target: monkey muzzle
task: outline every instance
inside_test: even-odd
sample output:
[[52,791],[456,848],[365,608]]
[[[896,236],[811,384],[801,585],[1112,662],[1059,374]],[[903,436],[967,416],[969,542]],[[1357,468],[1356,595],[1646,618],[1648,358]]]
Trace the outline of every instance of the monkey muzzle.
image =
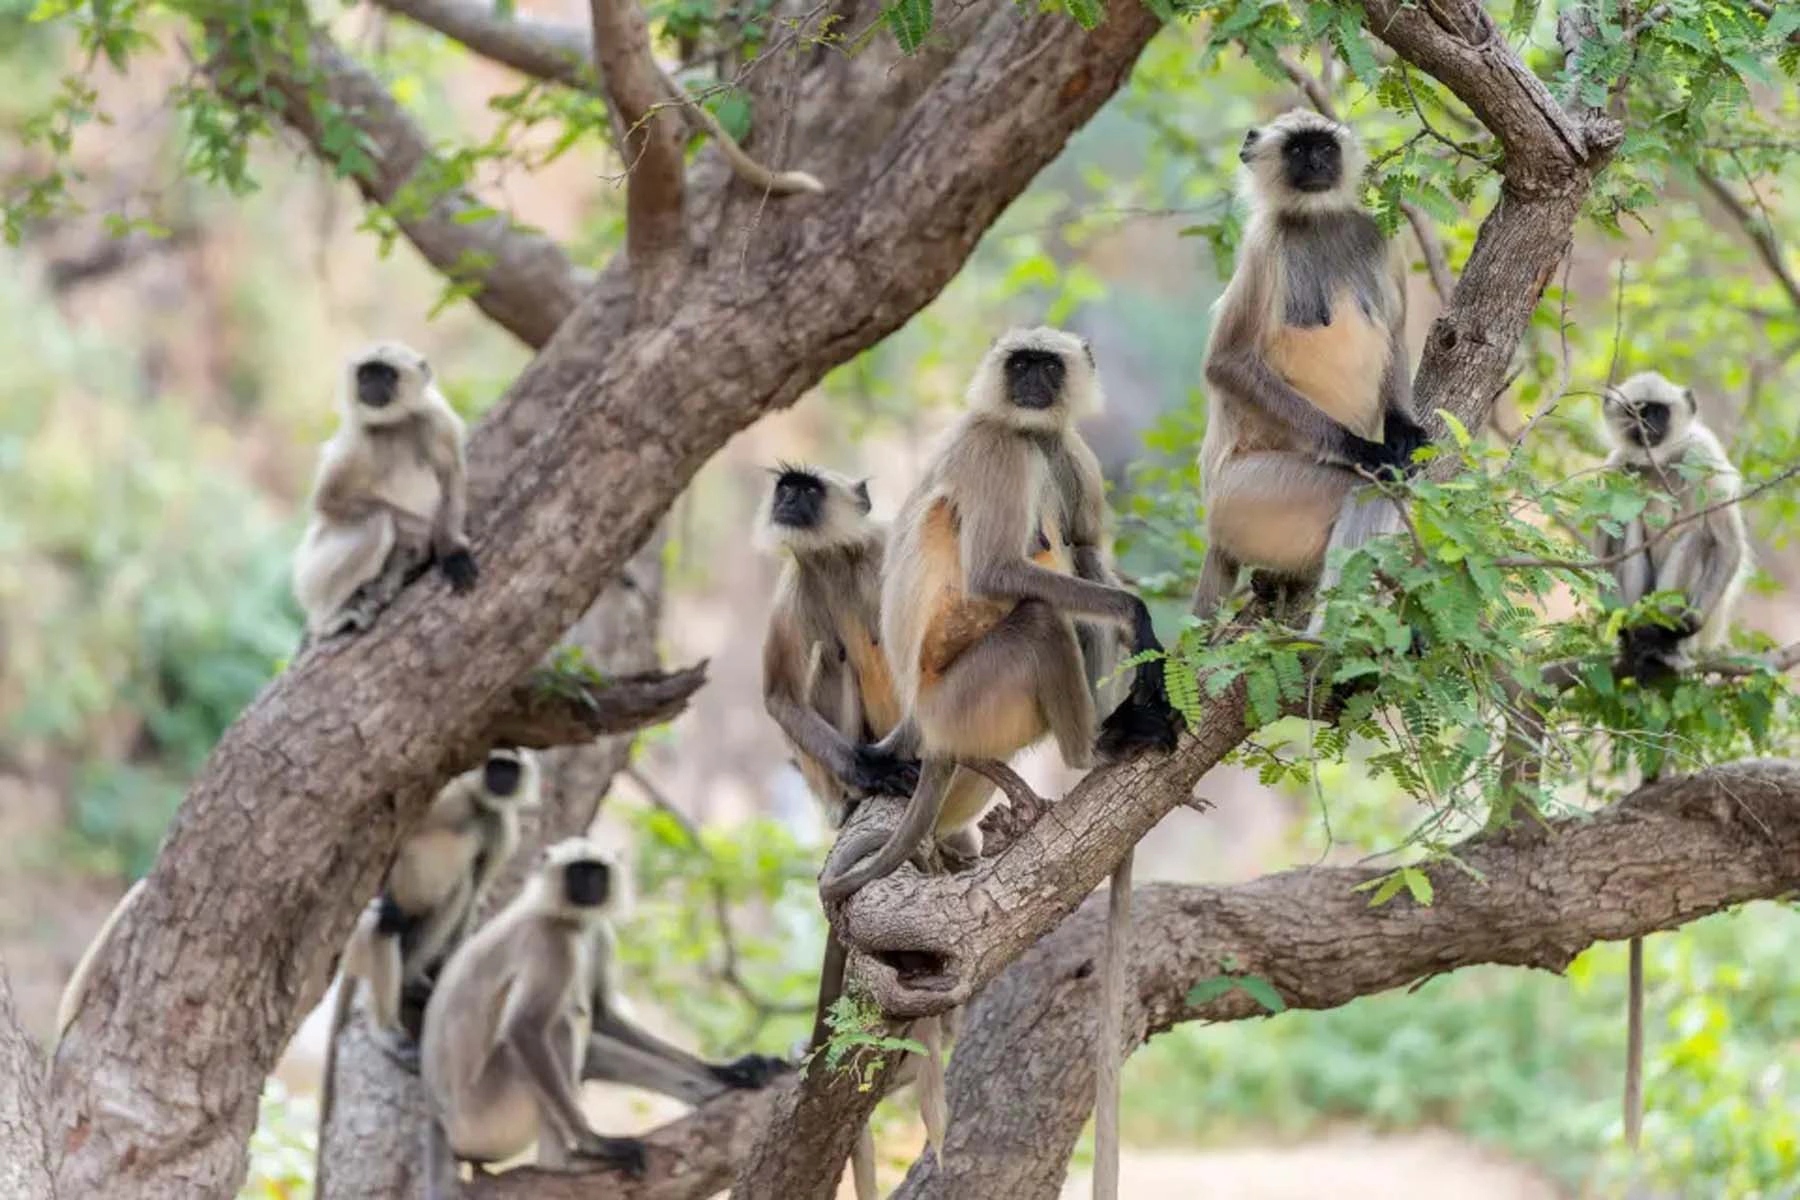
[[572,905],[583,907],[598,907],[606,902],[610,894],[610,868],[603,862],[587,860],[571,863],[564,869],[564,884],[567,901]]
[[355,379],[358,402],[367,407],[379,409],[385,407],[392,402],[397,391],[399,380],[398,370],[389,364],[381,362],[365,362],[358,365],[355,372]]
[[488,793],[499,796],[511,796],[517,791],[522,774],[522,766],[518,760],[510,757],[494,756],[486,760],[484,767],[484,785]]
[[823,504],[823,493],[815,486],[782,484],[778,486],[771,511],[771,518],[778,525],[800,528],[810,528],[818,522]]
[[1060,356],[1048,351],[1020,350],[1012,353],[1007,359],[1005,370],[1011,402],[1016,406],[1032,410],[1044,410],[1054,406],[1061,394],[1066,375],[1066,368]]

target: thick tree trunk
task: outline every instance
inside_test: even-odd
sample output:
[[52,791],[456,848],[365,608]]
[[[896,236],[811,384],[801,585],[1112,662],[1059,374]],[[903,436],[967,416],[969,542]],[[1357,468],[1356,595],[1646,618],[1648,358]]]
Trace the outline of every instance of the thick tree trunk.
[[0,963],[0,1196],[10,1200],[54,1200],[53,1165],[44,1119],[42,1079],[43,1053],[21,1027],[4,965]]

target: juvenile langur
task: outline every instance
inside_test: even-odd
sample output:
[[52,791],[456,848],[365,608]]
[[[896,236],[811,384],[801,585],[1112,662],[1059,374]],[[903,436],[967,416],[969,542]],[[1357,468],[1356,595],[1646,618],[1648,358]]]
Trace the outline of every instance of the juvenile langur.
[[1656,499],[1617,534],[1601,531],[1595,550],[1604,559],[1624,557],[1612,566],[1618,605],[1629,606],[1658,591],[1680,592],[1687,608],[1676,628],[1645,624],[1621,631],[1620,655],[1627,670],[1641,680],[1689,670],[1692,650],[1716,647],[1725,638],[1749,568],[1748,540],[1739,504],[1740,478],[1715,435],[1698,418],[1695,394],[1654,372],[1643,372],[1608,390],[1602,407],[1613,448],[1605,465],[1639,476]]
[[[1409,470],[1412,452],[1428,440],[1414,416],[1405,330],[1404,265],[1358,200],[1362,150],[1348,128],[1310,111],[1295,110],[1247,134],[1240,152],[1251,213],[1234,274],[1216,312],[1204,370],[1213,394],[1200,458],[1210,540],[1194,602],[1195,614],[1209,617],[1235,588],[1240,567],[1255,567],[1277,579],[1326,588],[1336,582],[1327,556],[1404,527],[1392,502],[1373,493],[1358,469],[1380,475]],[[1316,608],[1310,630],[1316,634],[1324,617]]]
[[1079,338],[1055,329],[1010,330],[992,346],[970,384],[968,414],[952,429],[902,509],[888,544],[881,607],[882,638],[908,720],[902,731],[919,742],[922,772],[899,828],[888,838],[846,838],[835,850],[820,892],[828,903],[843,899],[907,861],[929,832],[979,853],[978,821],[987,805],[946,804],[957,759],[1006,759],[1049,733],[1070,767],[1090,766],[1096,752],[1108,759],[1175,745],[1176,719],[1163,687],[1160,661],[1137,667],[1129,695],[1105,721],[1096,744],[1093,702],[1074,620],[1110,622],[1130,629],[1132,651],[1161,651],[1145,602],[1114,582],[1108,558],[1105,498],[1098,462],[1073,425],[1074,415],[1099,405],[1100,387],[1090,349]]
[[606,1137],[591,1130],[576,1095],[581,1078],[592,1077],[649,1086],[686,1098],[704,1098],[712,1088],[763,1086],[783,1065],[754,1054],[728,1064],[710,1065],[648,1034],[626,1019],[611,983],[613,936],[606,918],[620,905],[623,882],[609,855],[593,841],[575,837],[550,846],[520,894],[450,956],[426,1009],[421,1047],[422,1076],[432,1113],[425,1140],[427,1200],[448,1200],[456,1194],[457,1160],[490,1163],[511,1158],[537,1142],[539,1164],[564,1167],[572,1157],[599,1159],[638,1175],[644,1167],[644,1147],[638,1139]]
[[[1740,508],[1741,480],[1715,435],[1698,419],[1695,393],[1654,372],[1642,372],[1607,390],[1602,406],[1612,447],[1606,466],[1635,473],[1656,498],[1616,534],[1602,530],[1596,540],[1596,555],[1614,562],[1615,603],[1628,606],[1659,590],[1682,593],[1687,608],[1676,628],[1644,623],[1620,631],[1620,670],[1642,681],[1655,681],[1693,668],[1692,650],[1716,647],[1725,638],[1749,569],[1748,540]],[[1626,1141],[1634,1152],[1640,1141],[1642,1121],[1643,989],[1642,938],[1629,940],[1627,1061],[1623,1104]]]
[[432,382],[431,367],[421,355],[398,342],[381,342],[359,353],[348,363],[339,430],[323,446],[311,501],[312,517],[293,563],[294,588],[312,639],[366,629],[416,571],[434,559],[456,592],[467,592],[478,577],[465,532],[466,494],[463,423]]

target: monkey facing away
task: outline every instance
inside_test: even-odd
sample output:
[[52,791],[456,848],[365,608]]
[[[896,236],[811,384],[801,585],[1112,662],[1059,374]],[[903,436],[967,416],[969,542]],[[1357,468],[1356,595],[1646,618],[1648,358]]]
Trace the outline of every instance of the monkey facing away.
[[955,837],[979,853],[978,821],[987,803],[956,808],[946,803],[958,759],[1007,759],[1049,732],[1067,764],[1076,767],[1149,749],[1172,750],[1177,731],[1158,660],[1137,667],[1127,699],[1106,719],[1096,744],[1093,702],[1074,619],[1128,627],[1132,652],[1161,650],[1144,601],[1115,583],[1110,567],[1103,483],[1097,460],[1072,424],[1075,414],[1097,405],[1101,394],[1091,351],[1082,340],[1060,330],[1011,330],[992,346],[970,384],[970,410],[953,429],[904,505],[889,541],[883,579],[882,637],[908,719],[901,731],[920,743],[922,774],[897,832],[875,843],[852,836],[835,848],[820,893],[827,902],[841,900],[906,861],[934,828],[940,841]]
[[757,544],[784,557],[763,651],[764,706],[782,731],[811,790],[833,828],[841,825],[851,801],[867,793],[909,795],[917,779],[917,764],[894,757],[874,746],[900,723],[902,713],[879,637],[880,581],[886,530],[869,516],[871,505],[866,482],[853,482],[829,471],[784,465],[756,521]]
[[1607,391],[1602,407],[1613,448],[1606,465],[1638,475],[1656,496],[1647,509],[1616,534],[1600,532],[1596,554],[1611,560],[1618,604],[1629,606],[1658,591],[1680,592],[1688,607],[1677,628],[1643,624],[1621,631],[1620,655],[1626,669],[1640,680],[1689,670],[1692,650],[1718,646],[1725,637],[1749,569],[1748,538],[1739,504],[1740,479],[1716,436],[1698,418],[1695,394],[1654,372],[1642,372]]
[[[1336,580],[1327,556],[1404,527],[1392,501],[1371,493],[1359,470],[1381,475],[1409,470],[1412,452],[1428,440],[1414,417],[1405,328],[1404,266],[1374,221],[1358,204],[1361,148],[1348,128],[1310,111],[1296,110],[1247,135],[1240,151],[1251,211],[1237,266],[1216,312],[1205,369],[1212,393],[1200,462],[1210,541],[1194,603],[1195,614],[1209,617],[1234,589],[1240,567],[1251,566],[1286,581],[1329,587]],[[1322,625],[1322,611],[1315,609],[1312,633]]]
[[[1676,628],[1643,623],[1620,631],[1620,671],[1647,683],[1692,669],[1691,650],[1717,646],[1727,634],[1750,564],[1748,539],[1739,503],[1741,480],[1716,436],[1698,419],[1696,395],[1653,371],[1638,373],[1605,393],[1603,412],[1612,448],[1606,466],[1635,473],[1656,498],[1616,534],[1602,530],[1596,540],[1596,554],[1611,562],[1617,604],[1628,606],[1659,590],[1682,593],[1687,608]],[[1640,1142],[1642,1121],[1643,981],[1642,938],[1629,939],[1627,1050],[1623,1105],[1626,1142],[1634,1152]]]
[[785,1066],[754,1054],[727,1064],[710,1065],[654,1037],[626,1019],[613,986],[613,937],[607,918],[620,904],[624,881],[608,854],[591,839],[573,838],[551,845],[518,896],[452,954],[427,1005],[421,1047],[422,1075],[432,1112],[425,1139],[427,1200],[447,1200],[456,1194],[456,1161],[492,1163],[516,1156],[536,1141],[540,1165],[565,1166],[574,1157],[594,1158],[641,1174],[645,1150],[639,1139],[603,1137],[590,1127],[580,1106],[577,1084],[585,1077],[635,1083],[696,1100],[728,1087],[760,1087]]
[[457,593],[472,588],[478,573],[465,533],[466,497],[463,423],[433,383],[430,366],[420,354],[397,342],[379,342],[349,360],[340,427],[323,447],[311,500],[312,516],[294,561],[294,591],[306,617],[308,637],[317,638],[366,629],[415,572],[434,559]]

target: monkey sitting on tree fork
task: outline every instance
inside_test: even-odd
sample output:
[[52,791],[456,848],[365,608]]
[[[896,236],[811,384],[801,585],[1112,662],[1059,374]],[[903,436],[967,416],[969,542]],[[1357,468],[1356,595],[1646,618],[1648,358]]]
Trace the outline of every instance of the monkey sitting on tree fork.
[[[1373,493],[1363,472],[1384,476],[1410,471],[1412,454],[1428,440],[1415,419],[1405,333],[1404,265],[1358,199],[1362,153],[1349,129],[1316,113],[1298,109],[1247,135],[1240,152],[1251,213],[1235,271],[1216,312],[1204,370],[1212,391],[1201,460],[1209,544],[1194,601],[1195,615],[1209,617],[1235,588],[1240,567],[1255,567],[1279,580],[1327,588],[1337,579],[1329,557],[1405,527],[1392,501]],[[1323,623],[1323,606],[1315,609],[1308,632],[1316,636]]]
[[348,365],[339,430],[323,446],[311,501],[312,517],[294,558],[294,592],[305,614],[307,638],[316,639],[365,629],[415,574],[434,559],[456,592],[467,592],[479,574],[465,534],[466,494],[463,423],[432,382],[432,370],[423,356],[399,342],[381,342],[352,357]]

